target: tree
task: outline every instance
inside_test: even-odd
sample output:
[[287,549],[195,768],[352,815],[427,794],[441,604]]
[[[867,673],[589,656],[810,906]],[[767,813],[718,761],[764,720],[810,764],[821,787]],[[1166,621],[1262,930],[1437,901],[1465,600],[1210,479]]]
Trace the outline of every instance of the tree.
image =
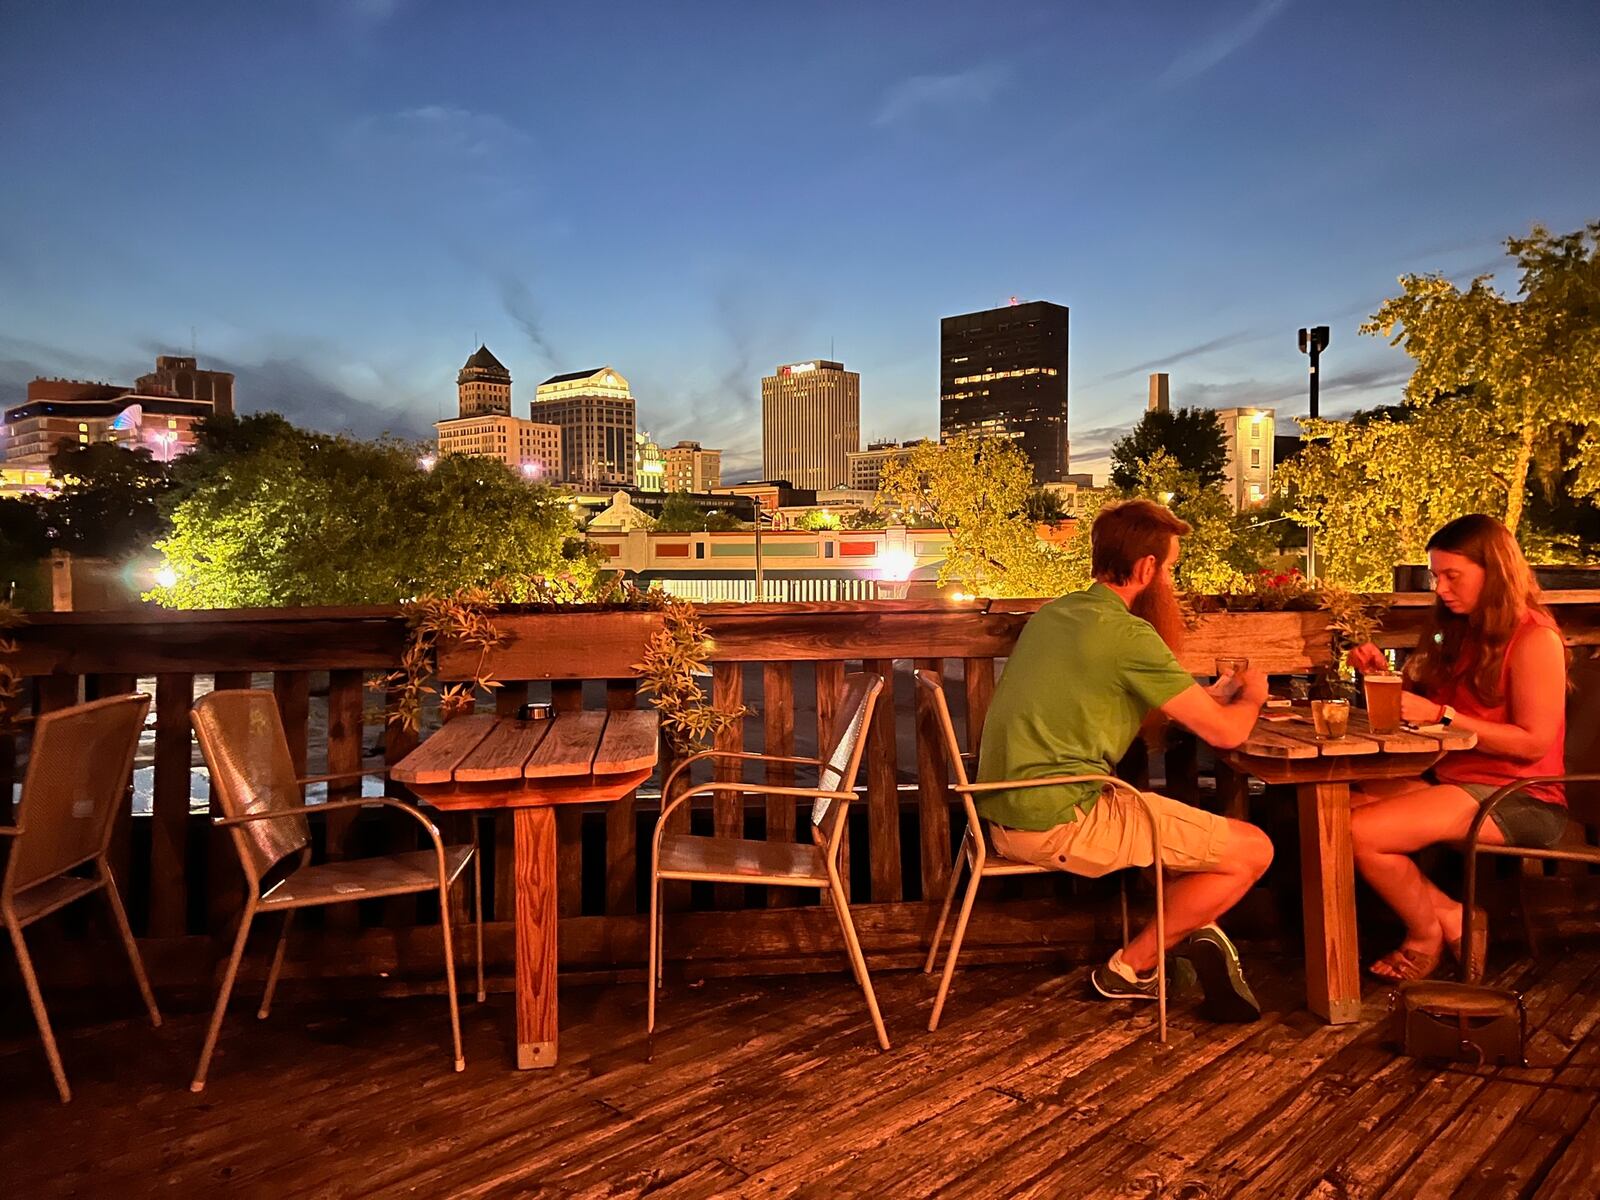
[[1030,520],[1038,524],[1055,524],[1067,519],[1069,515],[1059,493],[1040,487],[1031,490],[1025,502],[1025,510]]
[[687,533],[694,532],[729,532],[745,528],[745,523],[724,510],[706,510],[697,505],[684,490],[668,495],[656,520],[655,529],[659,532]]
[[1302,419],[1303,440],[1300,452],[1277,469],[1275,484],[1284,493],[1287,513],[1315,532],[1320,575],[1329,581],[1356,590],[1383,590],[1391,586],[1394,564],[1423,561],[1427,538],[1442,524],[1468,512],[1500,512],[1506,492],[1494,469],[1496,437],[1488,404],[1471,396],[1409,406],[1401,419],[1389,413],[1348,421]]
[[1132,431],[1113,445],[1111,484],[1127,492],[1136,487],[1140,476],[1140,465],[1159,452],[1164,452],[1173,460],[1179,470],[1196,478],[1202,486],[1220,484],[1224,478],[1226,461],[1225,432],[1213,409],[1184,407],[1173,411],[1147,411]]
[[1252,511],[1235,514],[1225,493],[1216,485],[1202,482],[1198,475],[1184,469],[1174,457],[1159,449],[1141,463],[1136,484],[1127,494],[1151,499],[1163,504],[1191,526],[1191,532],[1183,538],[1174,580],[1182,590],[1203,594],[1219,594],[1237,589],[1244,577],[1263,566],[1262,546],[1271,540],[1270,533],[1264,537],[1254,532]]
[[0,606],[9,601],[21,609],[49,608],[49,591],[45,562],[49,549],[41,504],[31,497],[21,498],[0,497]]
[[147,550],[165,526],[159,504],[169,485],[167,470],[144,449],[131,450],[111,443],[64,447],[51,457],[51,474],[63,482],[54,493],[38,501],[49,545],[80,555],[118,559]]
[[171,507],[171,533],[158,544],[173,579],[149,594],[160,603],[182,608],[391,603],[426,592],[440,592],[506,577],[572,575],[582,587],[591,584],[596,570],[587,556],[566,544],[572,525],[563,503],[547,488],[527,483],[501,462],[462,456],[445,456],[430,472],[418,469],[419,446],[394,441],[366,442],[297,430],[257,426],[250,442],[236,453],[217,447],[209,472],[202,461],[194,463]]
[[1465,292],[1438,274],[1401,276],[1402,295],[1387,300],[1362,328],[1363,333],[1385,336],[1403,347],[1416,364],[1405,391],[1408,404],[1422,406],[1457,397],[1471,397],[1482,422],[1483,441],[1475,448],[1497,491],[1485,510],[1500,515],[1514,532],[1521,522],[1530,470],[1535,467],[1539,438],[1549,430],[1575,426],[1585,431],[1562,466],[1573,471],[1573,494],[1588,498],[1600,493],[1600,221],[1579,232],[1557,236],[1536,224],[1527,238],[1509,238],[1505,246],[1520,268],[1519,299],[1509,300],[1491,286],[1487,275],[1475,278]]
[[890,515],[883,509],[872,505],[849,511],[842,520],[842,527],[847,530],[871,530],[886,528]]
[[[1026,509],[1033,482],[1030,464],[1011,440],[962,434],[942,443],[918,444],[903,458],[886,464],[880,484],[878,502],[949,533],[951,544],[939,574],[939,583],[958,582],[965,591],[984,596],[1053,596],[1088,585],[1085,556],[1071,554],[1040,541]],[[1074,537],[1069,544],[1088,539]]]

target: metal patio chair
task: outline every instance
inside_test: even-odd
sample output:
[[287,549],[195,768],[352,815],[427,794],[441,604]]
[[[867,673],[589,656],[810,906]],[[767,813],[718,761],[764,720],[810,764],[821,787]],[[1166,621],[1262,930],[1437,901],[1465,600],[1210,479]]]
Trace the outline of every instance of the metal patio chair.
[[[840,856],[865,738],[884,680],[877,674],[852,673],[847,677],[825,758],[815,759],[714,750],[693,755],[674,768],[663,785],[662,796],[671,796],[673,782],[696,762],[713,759],[804,764],[820,768],[816,788],[716,780],[689,788],[666,803],[657,822],[653,842],[649,921],[647,1033],[654,1033],[656,994],[663,973],[661,887],[665,880],[693,880],[814,889],[828,896],[840,925],[852,971],[863,992],[881,1049],[891,1047],[851,916],[840,873]],[[678,807],[698,796],[721,794],[809,797],[813,800],[811,844],[696,836],[667,831],[667,820]]]
[[[928,690],[934,703],[957,792],[965,810],[967,825],[950,878],[924,967],[925,974],[933,971],[964,865],[970,873],[927,1028],[932,1032],[938,1027],[980,882],[987,878],[1053,873],[1049,868],[1004,858],[994,850],[972,797],[997,790],[1022,790],[1074,782],[1098,782],[1113,788],[1113,795],[1100,801],[1136,804],[1144,811],[1151,828],[1155,890],[1155,912],[1157,943],[1165,946],[1164,883],[1160,832],[1153,809],[1138,790],[1119,778],[1100,775],[1063,775],[1032,779],[971,783],[944,694],[942,677],[932,670],[919,670],[916,675],[918,685]],[[1157,957],[1157,995],[1159,1039],[1167,1041],[1167,990],[1166,953]],[[1125,949],[1130,939],[1127,888],[1128,871],[1120,872],[1123,945]]]
[[[224,815],[212,823],[230,831],[245,879],[245,905],[190,1091],[201,1092],[252,923],[259,912],[283,911],[284,917],[257,1017],[268,1017],[295,909],[399,895],[438,892],[455,1070],[464,1070],[448,892],[470,863],[474,868],[478,1001],[484,1000],[482,937],[481,866],[476,844],[445,846],[435,825],[415,807],[391,798],[356,798],[304,805],[301,790],[305,784],[358,779],[383,773],[367,771],[297,778],[274,694],[265,690],[220,690],[195,701],[190,717]],[[432,848],[412,852],[310,865],[310,833],[306,814],[357,808],[377,804],[403,812],[422,825]]]
[[[160,1027],[161,1019],[106,856],[115,819],[127,798],[137,746],[152,699],[147,694],[127,694],[61,709],[40,716],[35,723],[17,826],[0,828],[0,835],[11,839],[10,855],[0,882],[0,921],[7,929],[61,1101],[70,1102],[71,1094],[22,929],[70,903],[99,891],[104,894],[153,1026]],[[88,874],[74,873],[83,866],[91,867]]]

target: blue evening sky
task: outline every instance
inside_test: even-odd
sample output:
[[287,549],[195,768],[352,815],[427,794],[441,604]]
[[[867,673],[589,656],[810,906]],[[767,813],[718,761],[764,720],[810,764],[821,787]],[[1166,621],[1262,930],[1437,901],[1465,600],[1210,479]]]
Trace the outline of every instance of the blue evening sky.
[[1298,325],[1332,325],[1323,392],[1326,412],[1394,400],[1407,371],[1403,354],[1354,331],[1405,270],[1467,277],[1498,262],[1500,240],[1539,221],[1564,232],[1600,215],[1600,4],[1233,1],[1218,3],[582,3],[350,0],[221,3],[0,0],[0,402],[15,402],[34,373],[131,381],[164,349],[237,371],[242,409],[275,408],[308,425],[421,435],[454,407],[454,373],[480,338],[512,369],[519,413],[546,375],[610,363],[632,380],[643,429],[726,448],[729,468],[759,465],[759,377],[780,363],[831,353],[862,374],[862,435],[916,437],[937,429],[938,318],[1022,297],[1070,305],[1073,468],[1103,471],[1106,445],[1143,410],[1146,371],[1170,370],[1175,404],[1274,404],[1288,417],[1305,403]]

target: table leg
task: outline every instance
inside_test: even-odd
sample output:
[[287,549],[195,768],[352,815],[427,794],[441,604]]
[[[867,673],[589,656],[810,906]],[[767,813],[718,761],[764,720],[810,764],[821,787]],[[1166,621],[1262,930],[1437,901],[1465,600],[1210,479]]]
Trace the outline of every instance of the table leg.
[[517,1067],[521,1069],[554,1067],[557,1060],[557,884],[556,823],[554,809],[545,805],[514,809],[515,964]]
[[1355,910],[1349,784],[1342,782],[1299,784],[1298,791],[1308,1008],[1332,1024],[1349,1023],[1360,1019],[1361,1000]]

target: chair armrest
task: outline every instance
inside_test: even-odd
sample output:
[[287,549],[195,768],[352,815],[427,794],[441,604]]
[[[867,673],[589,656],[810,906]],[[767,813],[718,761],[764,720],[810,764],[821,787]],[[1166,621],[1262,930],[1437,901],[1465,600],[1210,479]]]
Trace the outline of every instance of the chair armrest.
[[311,784],[347,781],[369,777],[388,778],[390,772],[388,768],[373,770],[360,770],[310,776],[297,778],[296,783],[303,786]]
[[11,836],[11,837],[20,836],[23,832],[23,826],[19,824],[15,826],[0,826],[0,837]]
[[963,785],[952,785],[955,791],[962,794],[978,794],[1006,790],[1023,790],[1081,782],[1097,782],[1136,791],[1132,784],[1114,777],[1101,775],[1065,775],[1023,780],[993,781]]
[[677,777],[698,762],[711,759],[728,759],[744,761],[757,761],[804,765],[823,766],[822,760],[815,758],[773,755],[761,753],[712,749],[696,753],[676,764],[663,782],[661,791],[664,796],[670,793],[671,785]]
[[1490,817],[1494,809],[1504,800],[1535,785],[1546,783],[1600,782],[1600,775],[1593,772],[1533,777],[1518,780],[1499,789],[1483,802],[1469,829],[1463,844],[1463,850],[1470,857],[1476,854],[1481,828]]
[[688,789],[679,796],[678,801],[693,796],[711,794],[717,792],[735,792],[743,794],[764,794],[808,798],[819,797],[852,801],[856,799],[855,793],[764,784],[745,781],[710,781],[704,784]]
[[297,806],[292,808],[246,814],[238,817],[213,819],[213,825],[220,828],[233,827],[255,822],[374,805],[393,808],[408,814],[420,823],[429,834],[437,847],[442,847],[438,829],[427,817],[414,807],[401,801],[388,798],[354,798],[311,805]]

